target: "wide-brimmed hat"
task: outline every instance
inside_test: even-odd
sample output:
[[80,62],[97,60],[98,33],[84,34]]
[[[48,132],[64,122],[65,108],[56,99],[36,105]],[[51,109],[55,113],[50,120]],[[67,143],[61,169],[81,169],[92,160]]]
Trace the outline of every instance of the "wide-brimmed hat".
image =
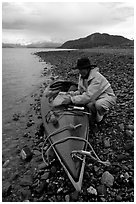
[[78,70],[85,69],[91,69],[97,66],[96,64],[91,64],[89,58],[85,57],[78,59],[76,67],[73,68],[76,69],[80,69]]

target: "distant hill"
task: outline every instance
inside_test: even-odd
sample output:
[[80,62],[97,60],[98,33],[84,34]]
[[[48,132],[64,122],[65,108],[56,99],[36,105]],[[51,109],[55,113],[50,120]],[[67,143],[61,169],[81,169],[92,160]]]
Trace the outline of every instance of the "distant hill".
[[41,43],[33,43],[26,46],[28,48],[55,48],[61,46],[61,43],[45,42]]
[[21,47],[25,47],[20,44],[6,43],[2,43],[2,48],[12,48]]
[[82,49],[86,48],[101,47],[101,46],[108,47],[119,47],[134,46],[134,41],[123,37],[124,36],[110,35],[105,33],[101,34],[99,33],[95,33],[83,38],[82,38],[65,42],[62,46],[58,47],[60,48],[67,49]]
[[39,43],[41,42],[37,43],[33,43],[28,45],[15,44],[7,43],[2,43],[2,47],[5,48],[15,48],[19,47],[24,48],[56,48],[62,45],[59,43],[47,42]]

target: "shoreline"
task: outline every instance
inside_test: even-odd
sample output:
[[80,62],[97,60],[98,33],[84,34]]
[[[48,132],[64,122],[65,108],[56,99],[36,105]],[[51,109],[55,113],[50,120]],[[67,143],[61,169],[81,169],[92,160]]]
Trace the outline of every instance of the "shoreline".
[[[60,78],[68,80],[69,79],[76,81],[78,80],[78,73],[75,72],[70,68],[75,66],[78,58],[85,55],[89,57],[92,63],[97,62],[100,72],[108,78],[118,98],[117,107],[110,112],[101,130],[95,133],[95,138],[93,137],[91,141],[94,148],[102,158],[101,159],[109,158],[114,164],[110,169],[100,168],[95,164],[93,165],[88,161],[83,181],[83,191],[78,196],[74,194],[74,190],[61,167],[56,163],[53,172],[53,167],[49,172],[44,165],[41,156],[41,146],[43,142],[43,134],[41,126],[42,122],[40,111],[40,101],[48,80],[40,85],[36,92],[32,94],[26,104],[28,110],[26,114],[19,117],[18,121],[13,121],[15,130],[12,143],[8,146],[3,159],[3,201],[10,201],[15,202],[28,200],[34,202],[42,201],[49,202],[58,202],[62,201],[66,202],[69,197],[69,201],[89,201],[102,202],[102,197],[99,195],[102,187],[107,191],[107,187],[102,186],[101,182],[100,179],[103,173],[107,170],[114,176],[114,184],[104,196],[105,201],[133,201],[134,181],[133,150],[133,141],[134,131],[130,129],[134,124],[134,112],[133,98],[134,90],[133,82],[134,78],[133,71],[134,56],[130,53],[126,54],[104,53],[93,52],[80,50],[81,51],[64,51],[36,52],[35,54],[42,60],[47,63],[49,62],[52,70],[52,76],[61,76]],[[32,158],[28,163],[20,158],[21,149],[27,144],[33,154]],[[92,185],[97,190],[98,196],[90,196],[87,190]],[[127,184],[125,182],[126,188],[125,190],[124,187],[125,178],[120,181],[120,176],[125,174],[129,175]],[[50,75],[45,68],[43,71],[43,78]],[[109,147],[105,147],[106,143],[104,142],[107,137],[109,138]],[[61,193],[57,193],[59,188],[63,189]],[[11,148],[13,153],[10,155]],[[39,184],[35,182],[39,180]]]

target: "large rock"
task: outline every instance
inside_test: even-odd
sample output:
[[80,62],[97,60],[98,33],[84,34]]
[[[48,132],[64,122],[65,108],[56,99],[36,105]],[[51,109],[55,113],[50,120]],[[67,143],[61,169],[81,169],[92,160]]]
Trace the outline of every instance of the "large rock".
[[10,193],[12,186],[10,183],[11,182],[6,181],[2,183],[2,194],[4,198],[6,196]]
[[24,177],[19,179],[20,181],[20,185],[23,186],[31,186],[33,184],[33,180],[31,175],[24,175]]
[[109,187],[113,186],[114,178],[108,171],[105,171],[102,176],[101,181],[102,184],[104,184]]
[[97,187],[97,191],[99,196],[106,196],[107,192],[106,186],[104,185],[100,185]]
[[26,200],[31,198],[31,191],[27,188],[22,188],[20,191],[21,196],[22,200]]

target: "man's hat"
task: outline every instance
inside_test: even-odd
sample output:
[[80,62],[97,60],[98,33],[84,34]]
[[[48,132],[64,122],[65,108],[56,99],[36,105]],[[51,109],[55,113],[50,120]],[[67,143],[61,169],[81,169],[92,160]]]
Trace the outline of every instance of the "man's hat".
[[98,66],[94,64],[92,64],[94,65],[90,64],[90,62],[89,58],[85,57],[83,58],[78,59],[77,64],[77,66],[73,69],[80,69],[78,70],[85,69],[90,69]]

